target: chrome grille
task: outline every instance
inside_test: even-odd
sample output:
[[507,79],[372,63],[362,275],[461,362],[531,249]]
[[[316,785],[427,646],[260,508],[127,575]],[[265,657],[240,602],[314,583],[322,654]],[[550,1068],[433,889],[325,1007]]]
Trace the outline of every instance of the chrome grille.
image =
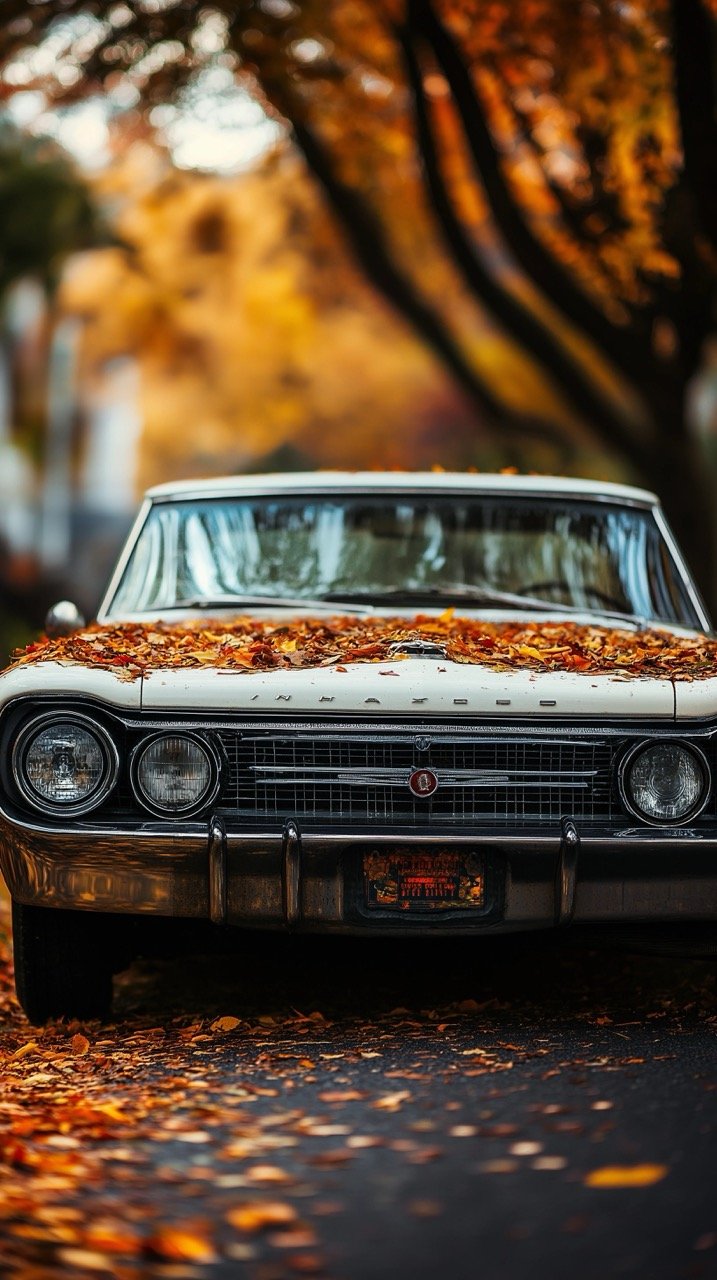
[[[527,737],[435,736],[416,734],[365,734],[331,728],[326,731],[283,732],[221,731],[229,766],[222,795],[222,807],[258,820],[282,817],[315,820],[323,824],[405,826],[419,828],[450,825],[555,822],[564,816],[599,821],[612,816],[611,745],[603,741],[540,739]],[[425,767],[435,771],[440,787],[428,798],[415,798],[407,784],[412,770]]]

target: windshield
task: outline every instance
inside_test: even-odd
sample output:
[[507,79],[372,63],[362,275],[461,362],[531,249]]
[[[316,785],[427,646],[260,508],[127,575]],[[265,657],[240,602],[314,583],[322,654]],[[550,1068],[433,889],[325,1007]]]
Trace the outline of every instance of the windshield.
[[382,493],[378,494],[308,494],[166,502],[151,507],[108,612],[115,616],[204,604],[217,607],[241,596],[313,601],[329,598],[385,603],[430,603],[432,594],[443,607],[453,597],[460,603],[474,593],[476,607],[507,607],[499,596],[525,596],[526,607],[565,606],[693,625],[700,625],[651,511],[596,502],[517,496]]

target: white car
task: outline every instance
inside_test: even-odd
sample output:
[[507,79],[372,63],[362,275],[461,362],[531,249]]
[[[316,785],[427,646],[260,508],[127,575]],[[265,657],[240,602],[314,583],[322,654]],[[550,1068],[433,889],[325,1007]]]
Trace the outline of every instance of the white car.
[[66,603],[50,611],[49,635],[0,676],[0,860],[13,900],[17,991],[30,1020],[107,1014],[114,972],[128,962],[145,925],[169,916],[233,927],[383,934],[491,934],[577,924],[677,929],[709,950],[717,934],[717,794],[714,783],[717,682],[709,619],[653,494],[630,487],[567,479],[440,473],[315,473],[186,482],[149,491],[91,629]]

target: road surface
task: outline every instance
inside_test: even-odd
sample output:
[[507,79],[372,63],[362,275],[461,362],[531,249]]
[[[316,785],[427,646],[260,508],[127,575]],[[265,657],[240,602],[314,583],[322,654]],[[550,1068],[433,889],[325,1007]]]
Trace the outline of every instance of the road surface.
[[19,1280],[86,1277],[279,1280],[303,1274],[350,1280],[450,1277],[454,1280],[588,1280],[622,1276],[653,1280],[709,1280],[717,1275],[717,1008],[714,969],[704,962],[545,946],[541,940],[390,942],[249,936],[239,955],[143,961],[118,982],[117,1022],[31,1029],[19,1015],[4,977],[0,1199],[1,1274]]

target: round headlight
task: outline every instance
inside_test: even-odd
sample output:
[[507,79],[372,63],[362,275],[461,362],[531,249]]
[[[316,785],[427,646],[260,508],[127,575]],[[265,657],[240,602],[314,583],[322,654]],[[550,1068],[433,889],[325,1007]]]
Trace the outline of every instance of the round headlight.
[[637,749],[626,760],[623,773],[624,798],[634,814],[654,823],[676,823],[695,816],[702,808],[709,792],[709,770],[703,756],[695,749],[672,741],[648,745]]
[[215,793],[218,782],[218,768],[208,745],[196,738],[181,734],[164,734],[155,738],[138,753],[134,769],[136,787],[144,804],[154,811],[169,816],[185,816],[204,807]]
[[77,815],[94,809],[102,802],[116,781],[119,765],[116,746],[102,728],[83,717],[68,717],[57,715],[33,722],[20,735],[13,754],[13,764],[15,779],[25,798],[37,809],[46,813],[64,813]]

